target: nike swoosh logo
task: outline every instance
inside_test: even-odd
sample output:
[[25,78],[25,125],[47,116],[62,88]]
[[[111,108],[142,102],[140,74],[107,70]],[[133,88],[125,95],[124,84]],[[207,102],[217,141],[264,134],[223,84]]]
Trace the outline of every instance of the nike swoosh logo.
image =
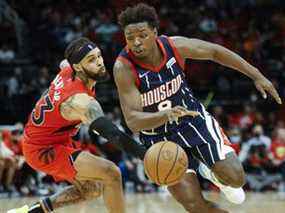
[[139,74],[140,79],[141,78],[147,75],[150,71],[148,71],[142,74]]

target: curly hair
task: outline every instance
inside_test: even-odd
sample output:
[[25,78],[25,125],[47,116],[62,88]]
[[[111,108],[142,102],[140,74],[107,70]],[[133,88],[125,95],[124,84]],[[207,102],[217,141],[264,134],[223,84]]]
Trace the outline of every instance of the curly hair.
[[132,7],[128,7],[123,11],[122,11],[118,17],[119,23],[124,30],[127,25],[143,22],[147,22],[149,26],[153,27],[158,29],[159,25],[159,21],[155,8],[146,4],[142,3],[140,3]]

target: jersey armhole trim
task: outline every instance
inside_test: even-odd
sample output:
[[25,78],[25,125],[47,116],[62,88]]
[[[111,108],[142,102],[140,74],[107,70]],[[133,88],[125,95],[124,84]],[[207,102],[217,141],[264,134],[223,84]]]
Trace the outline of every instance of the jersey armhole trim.
[[184,72],[185,64],[184,59],[182,57],[175,46],[173,40],[170,38],[166,36],[166,38],[170,45],[174,53],[175,58],[178,60],[178,63],[183,70]]
[[132,72],[135,78],[135,83],[138,88],[140,87],[140,80],[138,74],[134,65],[126,58],[122,56],[120,56],[116,59],[119,60],[123,63],[129,66],[130,66]]

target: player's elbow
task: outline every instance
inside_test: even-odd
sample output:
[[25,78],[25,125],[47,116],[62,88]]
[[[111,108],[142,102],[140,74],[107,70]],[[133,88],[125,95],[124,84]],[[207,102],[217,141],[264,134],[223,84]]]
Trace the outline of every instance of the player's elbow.
[[133,133],[137,133],[141,131],[142,130],[140,124],[141,124],[140,120],[139,120],[137,115],[133,111],[129,111],[129,113],[126,113],[124,114],[126,123],[128,127]]
[[229,50],[222,46],[218,44],[213,44],[211,47],[211,54],[212,60],[218,63],[220,63],[225,60],[223,59],[229,54]]
[[212,44],[210,49],[211,55],[211,59],[214,61],[218,61],[219,57],[220,54],[219,54],[221,50],[221,46],[217,44]]
[[135,120],[136,119],[128,119],[126,122],[128,127],[133,133],[137,133],[141,131],[141,129],[138,124]]
[[137,133],[141,131],[142,129],[140,125],[141,123],[139,119],[138,119],[136,115],[129,113],[131,114],[126,115],[125,117],[126,123],[128,127],[133,133]]

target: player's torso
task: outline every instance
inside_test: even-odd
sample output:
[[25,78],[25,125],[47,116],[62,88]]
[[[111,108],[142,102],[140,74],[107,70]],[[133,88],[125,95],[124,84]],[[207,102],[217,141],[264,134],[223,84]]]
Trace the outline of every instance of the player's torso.
[[56,142],[67,139],[71,135],[76,133],[78,127],[81,122],[79,121],[69,121],[63,118],[60,112],[60,105],[71,96],[77,93],[87,93],[90,95],[94,95],[91,91],[86,88],[82,82],[78,79],[72,79],[72,71],[69,67],[62,70],[56,77],[52,82],[46,94],[41,97],[36,104],[30,116],[25,128],[25,136],[33,141],[37,141],[40,139],[45,143],[52,143],[52,141]]
[[[185,78],[184,69],[180,60],[177,56],[167,37],[162,36],[158,38],[158,43],[164,55],[164,59],[160,66],[153,69],[137,63],[131,55],[126,51],[121,53],[121,56],[127,58],[133,64],[137,74],[137,85],[141,95],[141,102],[143,107],[143,111],[148,112],[155,112],[171,108],[178,105],[186,108],[189,110],[201,111],[201,105],[199,101],[193,97],[191,89],[189,88]],[[189,118],[191,121],[192,117],[185,117],[177,123],[170,124],[169,122],[155,129],[150,130],[151,132],[160,133],[165,133],[175,131],[180,128],[183,128],[184,123],[188,125]]]

